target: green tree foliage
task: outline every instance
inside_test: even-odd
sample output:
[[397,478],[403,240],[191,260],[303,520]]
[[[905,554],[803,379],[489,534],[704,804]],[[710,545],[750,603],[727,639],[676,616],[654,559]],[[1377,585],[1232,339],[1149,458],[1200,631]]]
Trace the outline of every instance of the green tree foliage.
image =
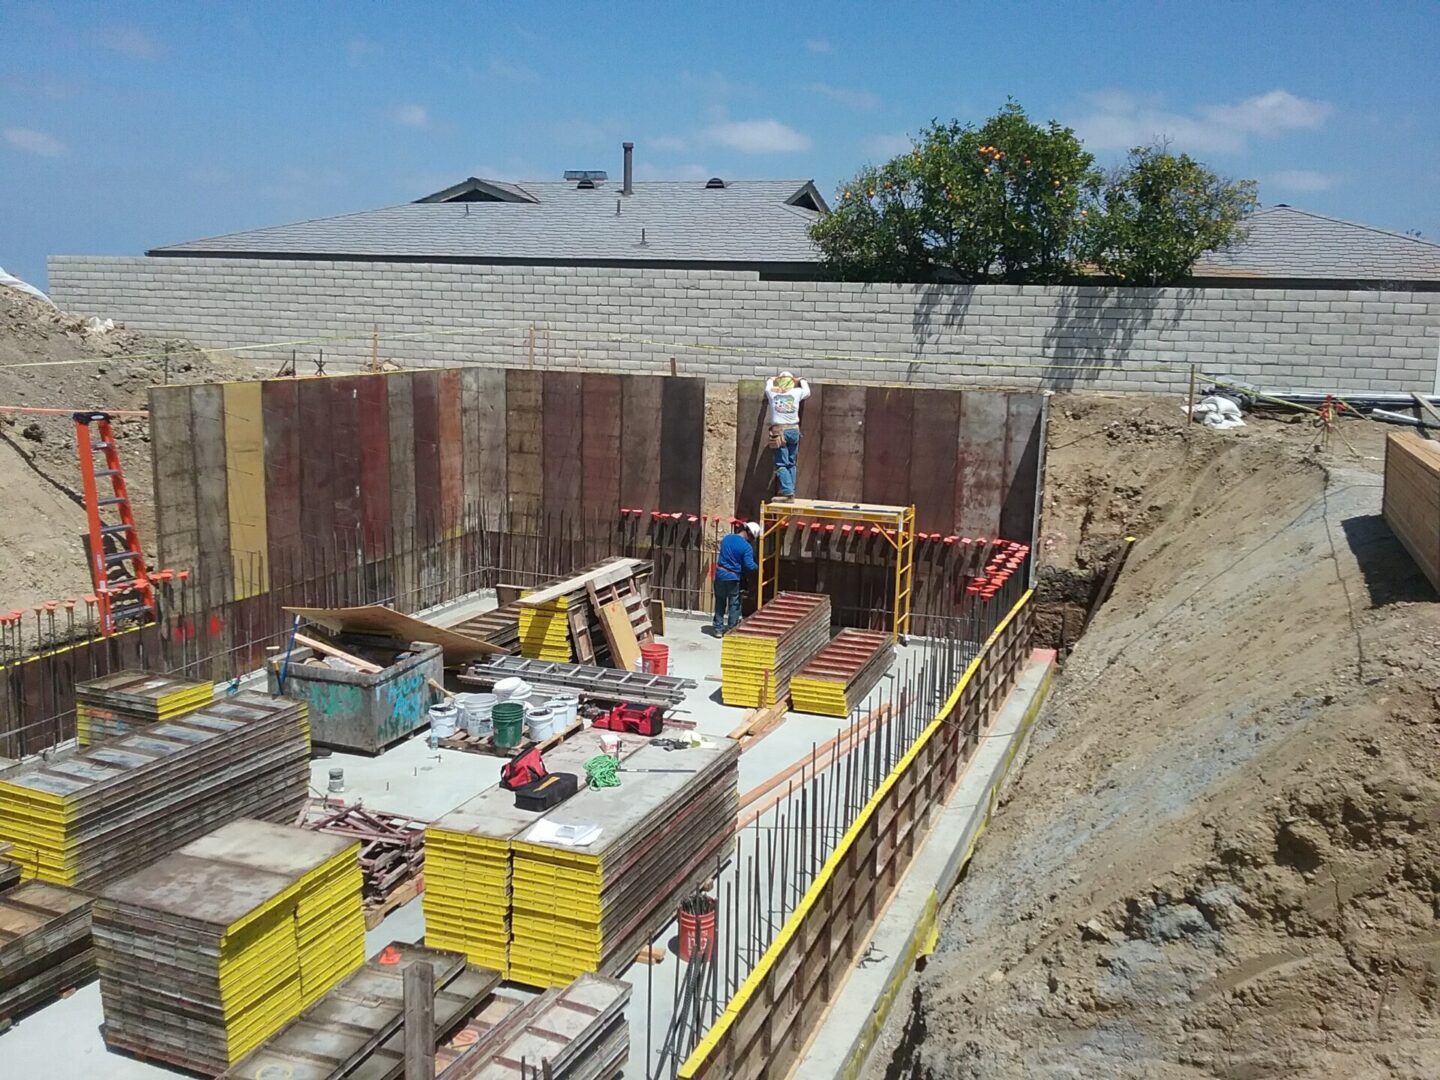
[[1244,220],[1257,206],[1256,184],[1249,180],[1234,181],[1222,178],[1185,154],[1172,155],[1162,147],[1132,149],[1126,165],[1116,171],[1103,185],[1098,208],[1085,232],[1083,246],[1086,257],[1103,272],[1131,285],[1161,285],[1184,279],[1201,253],[1232,247],[1244,238]]
[[834,209],[811,227],[828,272],[844,280],[1052,283],[1099,271],[1133,284],[1159,284],[1183,279],[1200,252],[1231,245],[1243,237],[1243,218],[1255,207],[1255,184],[1224,180],[1185,155],[1173,156],[1161,148],[1133,150],[1126,165],[1107,178],[1102,176],[1072,130],[1055,123],[1035,124],[1018,104],[1010,102],[982,126],[935,122],[923,131],[912,150],[882,165],[866,167],[840,189]]

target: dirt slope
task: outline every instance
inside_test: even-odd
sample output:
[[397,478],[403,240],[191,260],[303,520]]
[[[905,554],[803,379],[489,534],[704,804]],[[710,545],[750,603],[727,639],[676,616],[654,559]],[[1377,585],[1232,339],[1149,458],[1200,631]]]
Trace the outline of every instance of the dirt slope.
[[1263,422],[1239,432],[1180,434],[1173,403],[1060,396],[1054,402],[1046,547],[1061,565],[1091,562],[1127,530],[1142,537],[1114,595],[1076,650],[1034,734],[1029,755],[943,920],[940,949],[915,983],[913,1010],[895,1019],[870,1069],[873,1077],[1440,1077],[1440,782],[1440,622],[1435,595],[1379,519],[1381,433],[1368,428],[1345,428],[1359,451],[1311,452],[1309,429]]
[[[120,326],[106,334],[87,334],[81,317],[60,312],[16,290],[0,286],[0,405],[77,409],[145,410],[149,385],[164,382],[200,382],[257,377],[253,364],[199,353],[186,341],[150,338]],[[79,498],[80,482],[73,424],[69,417],[0,411],[0,613],[52,599],[83,596],[91,591],[84,553],[85,514]],[[154,540],[148,424],[144,418],[116,420],[123,465],[144,541]]]

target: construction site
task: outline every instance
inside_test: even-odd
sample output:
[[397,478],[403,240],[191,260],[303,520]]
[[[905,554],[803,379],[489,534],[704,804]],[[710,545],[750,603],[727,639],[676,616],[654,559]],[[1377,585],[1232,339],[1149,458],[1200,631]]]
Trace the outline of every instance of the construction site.
[[[0,1076],[544,1078],[1440,1075],[1436,990],[1440,863],[1440,622],[1440,417],[1431,394],[1248,392],[1188,362],[1165,372],[1162,390],[1110,394],[981,368],[980,377],[896,358],[880,375],[780,344],[723,371],[669,339],[628,342],[556,326],[432,331],[389,323],[302,339],[283,325],[241,344],[105,325],[0,286],[0,539]],[[767,394],[783,364],[804,382],[793,462]],[[728,555],[743,550],[735,625],[717,597]]]

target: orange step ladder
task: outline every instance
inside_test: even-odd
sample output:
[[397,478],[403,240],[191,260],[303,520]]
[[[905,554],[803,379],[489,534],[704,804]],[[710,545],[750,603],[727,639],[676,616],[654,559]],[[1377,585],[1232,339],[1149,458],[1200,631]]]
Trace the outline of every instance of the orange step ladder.
[[[72,415],[75,423],[78,455],[89,528],[89,551],[101,633],[107,637],[122,624],[153,619],[156,613],[154,594],[127,490],[109,414],[102,412],[77,412]],[[120,520],[109,523],[102,518],[102,511],[113,510]],[[101,495],[100,481],[109,479],[111,494]]]

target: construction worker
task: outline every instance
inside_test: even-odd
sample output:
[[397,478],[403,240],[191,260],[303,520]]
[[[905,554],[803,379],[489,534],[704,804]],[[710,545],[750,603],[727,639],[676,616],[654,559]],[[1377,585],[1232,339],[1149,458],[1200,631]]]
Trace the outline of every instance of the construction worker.
[[741,607],[740,586],[743,573],[756,571],[758,567],[752,548],[752,541],[758,539],[761,529],[759,523],[736,523],[732,532],[721,540],[715,567],[713,584],[715,600],[713,627],[714,636],[722,636],[740,621]]
[[795,471],[800,437],[800,402],[811,394],[805,379],[797,381],[790,371],[782,371],[779,375],[767,380],[766,388],[770,417],[770,445],[773,450],[777,485],[777,499],[788,500],[794,498],[796,477]]

